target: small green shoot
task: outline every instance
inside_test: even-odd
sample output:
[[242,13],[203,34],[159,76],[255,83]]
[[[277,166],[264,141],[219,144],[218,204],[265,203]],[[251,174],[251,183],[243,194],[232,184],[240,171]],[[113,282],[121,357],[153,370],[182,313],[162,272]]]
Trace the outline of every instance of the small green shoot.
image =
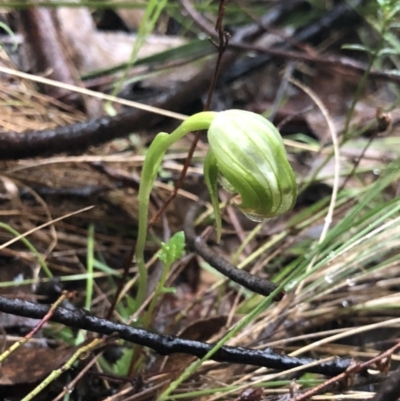
[[173,235],[167,243],[162,243],[162,249],[158,252],[157,257],[163,262],[165,266],[170,266],[176,261],[183,256],[184,252],[185,244],[185,238],[184,233],[181,231]]
[[166,288],[165,284],[172,264],[183,256],[185,247],[185,238],[184,233],[181,231],[174,234],[167,243],[162,243],[161,248],[157,255],[158,259],[163,262],[163,269],[161,277],[156,287],[154,294],[144,318],[144,327],[148,327],[153,315],[153,312],[159,298],[162,294],[174,292],[175,290],[172,288]]

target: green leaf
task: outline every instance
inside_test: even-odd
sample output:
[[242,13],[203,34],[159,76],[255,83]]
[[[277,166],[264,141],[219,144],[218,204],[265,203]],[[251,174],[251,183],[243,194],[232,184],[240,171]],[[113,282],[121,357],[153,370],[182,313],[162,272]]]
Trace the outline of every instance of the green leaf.
[[362,51],[369,53],[373,52],[371,51],[373,50],[363,45],[355,44],[347,44],[340,47],[343,49],[349,50]]
[[176,289],[172,287],[163,287],[161,291],[161,293],[165,294],[169,294],[171,293],[175,294],[176,293]]
[[174,234],[167,243],[162,243],[160,252],[159,250],[157,257],[165,264],[163,265],[169,266],[181,257],[182,257],[184,253],[185,243],[185,238],[184,233],[185,232],[181,231]]
[[400,55],[400,51],[395,49],[385,48],[386,49],[382,49],[378,52],[378,56],[398,55],[399,53]]

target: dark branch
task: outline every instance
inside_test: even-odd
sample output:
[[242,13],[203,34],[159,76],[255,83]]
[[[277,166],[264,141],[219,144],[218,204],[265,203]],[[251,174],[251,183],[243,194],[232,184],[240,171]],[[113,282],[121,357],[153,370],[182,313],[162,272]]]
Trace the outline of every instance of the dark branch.
[[[190,247],[208,263],[219,272],[233,281],[254,292],[262,295],[267,296],[277,289],[277,285],[265,279],[238,268],[216,253],[209,247],[204,239],[196,235],[194,224],[195,219],[201,206],[201,202],[197,202],[192,205],[185,217],[184,228],[186,240]],[[279,300],[283,298],[284,293],[282,292],[276,295],[275,300]]]
[[[201,358],[212,349],[213,345],[197,341],[188,340],[172,336],[162,335],[131,327],[127,325],[112,322],[108,320],[96,317],[82,310],[71,310],[63,308],[57,308],[50,320],[72,327],[90,331],[105,335],[118,334],[120,338],[133,343],[148,347],[163,355],[175,353],[184,353],[196,356]],[[260,366],[280,370],[284,370],[317,362],[311,358],[296,358],[278,354],[268,348],[263,350],[256,350],[239,347],[224,346],[211,357],[216,361]],[[0,297],[0,311],[30,318],[42,319],[49,310],[49,306],[37,304],[23,300]],[[305,369],[306,371],[330,376],[334,376],[343,372],[350,366],[351,359],[336,359],[318,364]]]

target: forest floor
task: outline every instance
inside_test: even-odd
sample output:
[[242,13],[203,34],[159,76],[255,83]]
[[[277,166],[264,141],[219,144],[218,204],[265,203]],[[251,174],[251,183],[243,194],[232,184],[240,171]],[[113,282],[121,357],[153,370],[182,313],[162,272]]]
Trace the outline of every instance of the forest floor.
[[[169,2],[152,0],[127,4],[95,2],[68,8],[56,3],[39,8],[10,1],[0,11],[0,165],[0,325],[2,336],[0,356],[0,401],[29,400],[45,401],[222,400],[250,401],[353,400],[396,401],[400,396],[399,372],[400,324],[400,199],[399,194],[400,112],[399,3],[391,0],[340,1],[269,1]],[[237,198],[221,186],[218,191],[222,221],[221,241],[215,228],[218,216],[206,191],[203,169],[209,146],[206,131],[190,132],[170,146],[162,159],[150,197],[148,211],[138,200],[148,176],[142,172],[146,157],[163,155],[149,146],[160,131],[170,133],[188,117],[207,109],[218,112],[238,108],[262,115],[280,130],[296,180],[298,198],[291,211],[254,222],[241,213]],[[241,286],[218,271],[220,263],[249,272]],[[241,153],[231,153],[229,134],[225,150],[233,165],[241,160]],[[144,275],[138,245],[145,222]],[[248,281],[270,285],[267,292],[255,293]]]

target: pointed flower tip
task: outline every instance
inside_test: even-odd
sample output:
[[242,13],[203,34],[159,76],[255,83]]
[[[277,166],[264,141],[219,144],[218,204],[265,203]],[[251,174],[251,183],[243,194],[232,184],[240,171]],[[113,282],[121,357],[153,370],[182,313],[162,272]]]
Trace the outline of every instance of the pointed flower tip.
[[[286,212],[292,208],[296,200],[297,194],[297,187],[294,174],[288,160],[281,135],[272,123],[260,115],[248,111],[238,110],[230,110],[217,113],[208,130],[208,138],[212,155],[213,170],[218,170],[220,181],[228,190],[237,194],[235,201],[239,207],[250,219],[258,221],[267,218],[271,218]],[[215,176],[212,184],[215,195]],[[210,189],[209,181],[206,176],[206,182]]]

